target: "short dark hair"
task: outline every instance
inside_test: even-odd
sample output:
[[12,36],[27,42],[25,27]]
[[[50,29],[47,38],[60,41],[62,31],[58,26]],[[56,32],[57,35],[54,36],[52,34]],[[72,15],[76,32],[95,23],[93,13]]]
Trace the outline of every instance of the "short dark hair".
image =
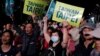
[[49,31],[49,29],[53,31],[55,29],[52,27],[48,27],[47,31],[48,29]]
[[53,33],[57,32],[60,39],[61,42],[63,38],[63,35],[62,31],[55,29],[51,32]]
[[4,33],[3,31],[1,36],[3,36],[3,34],[7,32],[8,33],[10,34],[10,39],[9,44],[13,45],[12,44],[14,39],[14,35],[12,31],[10,30],[5,30]]
[[12,26],[12,23],[10,22],[8,22],[4,25],[11,24]]
[[27,23],[24,25],[31,24],[33,28],[34,24],[32,23]]

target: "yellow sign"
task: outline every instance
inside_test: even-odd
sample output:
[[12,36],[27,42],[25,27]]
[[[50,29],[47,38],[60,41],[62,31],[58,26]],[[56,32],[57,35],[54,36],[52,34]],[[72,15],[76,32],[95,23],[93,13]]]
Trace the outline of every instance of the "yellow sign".
[[70,25],[74,26],[79,27],[80,23],[84,10],[84,8],[79,7],[67,4],[63,3],[57,1],[56,6],[54,11],[53,18],[52,19],[56,21],[61,22],[65,20],[70,23]]
[[28,15],[32,15],[33,13],[39,15],[43,14],[45,10],[45,8],[47,5],[46,1],[38,0],[25,0],[24,6],[23,13]]

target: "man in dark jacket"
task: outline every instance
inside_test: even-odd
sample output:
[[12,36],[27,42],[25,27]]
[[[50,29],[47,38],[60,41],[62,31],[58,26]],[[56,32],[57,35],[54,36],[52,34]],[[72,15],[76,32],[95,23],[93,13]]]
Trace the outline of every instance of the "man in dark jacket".
[[19,32],[19,34],[22,38],[22,46],[21,50],[22,52],[22,56],[37,56],[38,53],[37,50],[38,52],[37,47],[37,42],[38,44],[37,40],[39,36],[39,32],[40,34],[39,30],[40,31],[38,26],[37,25],[36,23],[33,28],[33,24],[31,23],[27,23],[25,26],[25,31],[22,31],[16,24],[15,26],[15,22],[13,26],[14,26],[14,30],[15,28],[18,34]]

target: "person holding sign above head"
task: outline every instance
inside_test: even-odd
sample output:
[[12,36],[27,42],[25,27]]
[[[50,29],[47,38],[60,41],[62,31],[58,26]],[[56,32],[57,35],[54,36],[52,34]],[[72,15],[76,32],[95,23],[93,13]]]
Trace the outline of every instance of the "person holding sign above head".
[[[63,32],[60,31],[56,29],[54,30],[53,31],[50,36],[47,32],[47,19],[49,19],[45,16],[43,19],[44,23],[44,30],[43,28],[44,37],[47,42],[48,44],[49,42],[49,49],[52,49],[53,51],[53,56],[62,56],[62,54],[63,50],[67,50],[65,49],[66,47],[68,38],[68,34],[66,34],[67,32],[67,28],[66,30],[67,23],[65,22],[63,22]],[[49,54],[45,55],[48,56],[48,55]],[[66,56],[66,54],[64,55]]]

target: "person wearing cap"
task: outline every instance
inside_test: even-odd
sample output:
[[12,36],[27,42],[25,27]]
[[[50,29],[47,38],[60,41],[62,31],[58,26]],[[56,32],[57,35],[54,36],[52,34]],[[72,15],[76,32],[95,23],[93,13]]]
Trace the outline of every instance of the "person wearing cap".
[[91,51],[92,51],[93,47],[92,49],[93,41],[93,36],[86,33],[93,31],[95,29],[95,25],[89,24],[91,23],[87,23],[83,25],[80,29],[80,34],[79,43],[76,47],[76,49],[74,55],[75,56],[89,56]]
[[90,32],[90,35],[94,36],[93,40],[94,40],[95,47],[94,48],[91,52],[90,56],[100,56],[100,27],[98,28],[94,29],[96,30]]

